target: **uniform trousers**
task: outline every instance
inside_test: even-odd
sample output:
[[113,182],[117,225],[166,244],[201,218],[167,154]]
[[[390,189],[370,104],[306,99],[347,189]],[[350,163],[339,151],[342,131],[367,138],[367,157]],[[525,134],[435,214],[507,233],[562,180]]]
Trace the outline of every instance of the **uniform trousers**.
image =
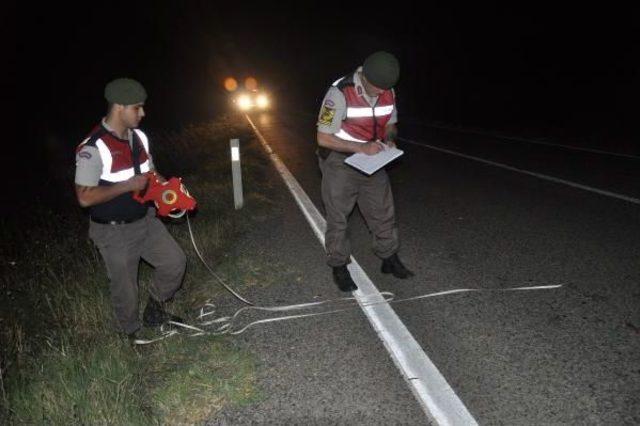
[[155,209],[150,209],[146,216],[135,222],[115,225],[90,222],[89,235],[99,250],[104,261],[109,279],[112,305],[121,329],[126,333],[131,333],[140,328],[138,313],[138,269],[141,258],[149,263],[154,269],[151,286],[152,297],[160,302],[170,299],[181,285],[186,265],[186,257],[183,251],[160,220],[155,215]]
[[343,162],[347,155],[332,150],[326,160],[319,156],[319,164],[322,174],[321,193],[326,212],[326,218],[327,226],[325,236],[325,247],[328,265],[333,267],[345,265],[350,262],[351,247],[347,233],[348,219],[356,204],[365,220],[373,238],[373,249],[375,254],[382,259],[390,257],[399,250],[399,241],[396,223],[393,197],[388,176],[384,168],[369,176],[362,173]]

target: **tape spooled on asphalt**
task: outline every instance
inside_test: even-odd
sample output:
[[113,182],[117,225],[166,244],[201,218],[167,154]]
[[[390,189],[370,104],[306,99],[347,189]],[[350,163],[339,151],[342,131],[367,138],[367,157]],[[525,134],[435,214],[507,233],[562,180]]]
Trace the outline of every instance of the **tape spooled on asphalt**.
[[[195,241],[188,215],[187,222],[192,244],[198,256],[209,272],[221,283],[223,287],[239,300],[248,305],[239,309],[232,315],[209,319],[205,318],[215,314],[216,306],[208,301],[201,309],[197,319],[201,322],[194,324],[188,324],[180,322],[168,321],[169,330],[164,324],[160,329],[160,336],[153,339],[135,339],[133,343],[139,345],[151,344],[178,334],[194,337],[204,335],[238,335],[255,325],[334,314],[360,308],[357,303],[352,306],[320,312],[282,316],[253,321],[241,327],[236,324],[242,313],[251,311],[274,312],[285,312],[312,309],[325,305],[356,302],[356,297],[348,297],[296,304],[277,306],[257,306],[249,301],[228,285],[209,267],[199,250]],[[363,304],[363,307],[386,303],[400,303],[435,297],[472,292],[501,292],[557,289],[563,286],[561,283],[556,285],[528,286],[505,288],[461,288],[419,295],[401,299],[395,299],[395,295],[390,292],[379,292],[383,296],[383,300]],[[370,295],[376,297],[380,295]]]

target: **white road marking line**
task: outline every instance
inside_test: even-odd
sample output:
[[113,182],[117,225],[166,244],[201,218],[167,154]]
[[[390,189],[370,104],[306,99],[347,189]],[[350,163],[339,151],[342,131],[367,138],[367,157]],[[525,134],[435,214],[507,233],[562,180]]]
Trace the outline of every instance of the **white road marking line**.
[[453,155],[462,157],[512,171],[533,176],[542,179],[562,184],[587,191],[637,204],[640,204],[640,199],[621,194],[600,189],[547,175],[518,168],[501,163],[495,162],[478,157],[473,156],[423,143],[404,138],[398,137],[398,140],[415,145],[431,149]]
[[458,129],[451,127],[434,125],[432,124],[427,124],[415,123],[419,126],[430,127],[460,133],[473,134],[490,137],[497,139],[516,141],[525,143],[542,145],[565,148],[570,150],[581,151],[605,155],[621,157],[639,160],[640,156],[609,151],[592,148],[578,147],[580,146],[562,144],[529,139],[520,137],[508,136],[496,134],[492,134],[491,132],[487,132],[465,129]]
[[[429,419],[437,425],[477,425],[476,421],[462,402],[390,306],[385,303],[371,306],[363,306],[363,304],[384,300],[381,294],[353,257],[348,269],[359,288],[354,295],[411,390]],[[324,245],[324,237],[326,222],[315,206],[285,165],[273,151],[247,114],[245,116],[276,167],[320,242]]]

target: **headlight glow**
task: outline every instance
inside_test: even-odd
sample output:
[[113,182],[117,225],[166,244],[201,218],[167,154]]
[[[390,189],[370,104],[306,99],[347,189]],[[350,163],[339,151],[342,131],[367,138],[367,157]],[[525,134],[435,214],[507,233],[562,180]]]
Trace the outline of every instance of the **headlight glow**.
[[250,97],[246,95],[243,95],[238,98],[237,103],[240,109],[245,110],[250,108],[251,106],[251,101]]
[[269,101],[266,95],[259,95],[256,100],[256,103],[258,107],[263,108],[267,107],[269,105]]

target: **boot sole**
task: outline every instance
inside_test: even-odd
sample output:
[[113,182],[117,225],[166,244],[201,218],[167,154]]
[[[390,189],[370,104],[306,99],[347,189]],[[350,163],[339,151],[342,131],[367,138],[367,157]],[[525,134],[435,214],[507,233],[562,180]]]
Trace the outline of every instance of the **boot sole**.
[[407,279],[413,277],[415,274],[412,273],[405,275],[400,276],[389,270],[381,269],[381,272],[384,274],[392,274],[395,278],[402,279]]
[[355,286],[351,288],[342,288],[338,286],[339,290],[343,292],[351,292],[357,290],[358,288],[359,287]]

